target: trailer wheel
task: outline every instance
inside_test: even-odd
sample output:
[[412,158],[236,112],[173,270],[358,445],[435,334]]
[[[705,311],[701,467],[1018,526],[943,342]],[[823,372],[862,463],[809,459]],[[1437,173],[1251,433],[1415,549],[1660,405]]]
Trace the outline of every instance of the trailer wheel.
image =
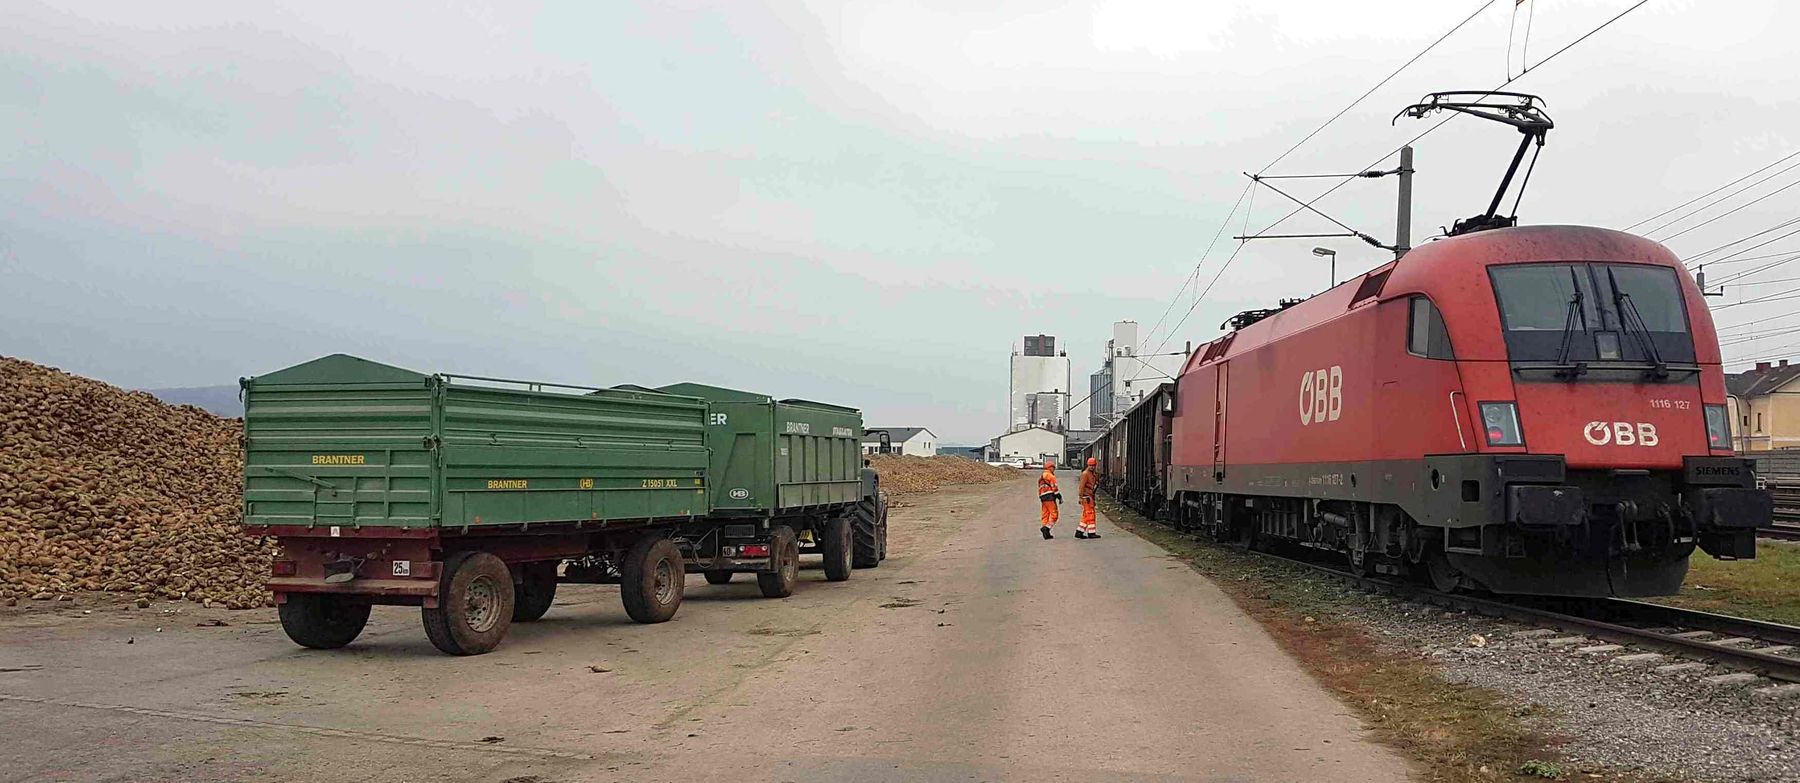
[[716,585],[723,585],[731,582],[736,572],[725,570],[710,570],[704,572],[705,579],[709,584]]
[[501,559],[487,552],[454,552],[445,561],[439,585],[438,607],[422,609],[423,624],[432,645],[450,655],[476,655],[486,653],[497,647],[511,625],[515,598],[510,571]]
[[886,503],[884,498],[862,500],[852,511],[851,524],[853,538],[852,561],[855,568],[875,568],[885,556]]
[[645,624],[665,622],[674,616],[683,597],[685,584],[685,567],[679,550],[672,541],[652,534],[640,539],[627,554],[622,567],[621,598],[628,615],[636,622]]
[[825,522],[819,547],[824,559],[823,566],[828,581],[837,582],[846,581],[851,577],[852,567],[852,538],[851,523],[848,516],[841,515],[830,518]]
[[514,622],[531,622],[542,618],[553,603],[558,585],[556,570],[558,565],[555,560],[522,564],[520,568],[521,576],[516,592],[512,618]]
[[769,598],[783,598],[791,596],[798,578],[798,547],[796,535],[792,528],[784,525],[775,527],[771,534],[771,547],[775,562],[774,572],[757,573],[757,583],[763,596]]
[[304,647],[315,649],[334,649],[343,647],[358,637],[365,627],[371,611],[371,604],[347,596],[326,594],[289,593],[285,602],[279,605],[278,613],[283,629],[292,641]]

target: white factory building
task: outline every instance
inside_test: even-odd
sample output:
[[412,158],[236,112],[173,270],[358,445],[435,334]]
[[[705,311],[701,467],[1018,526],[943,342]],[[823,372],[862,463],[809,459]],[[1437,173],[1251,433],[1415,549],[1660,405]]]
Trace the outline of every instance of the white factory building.
[[1114,323],[1100,370],[1089,377],[1089,429],[1104,430],[1148,393],[1177,376],[1187,358],[1187,344],[1142,347],[1139,342],[1139,326],[1135,321],[1125,320]]
[[1036,463],[1048,459],[1060,462],[1064,457],[1065,435],[1060,431],[1055,431],[1042,427],[1032,426],[1010,432],[992,440],[989,445],[988,456],[990,461],[1023,461]]
[[1066,352],[1057,352],[1054,337],[1048,335],[1024,336],[1022,346],[1014,349],[1011,356],[1009,406],[1010,414],[1009,431],[1036,426],[1058,432],[1067,429],[1072,387],[1072,370]]

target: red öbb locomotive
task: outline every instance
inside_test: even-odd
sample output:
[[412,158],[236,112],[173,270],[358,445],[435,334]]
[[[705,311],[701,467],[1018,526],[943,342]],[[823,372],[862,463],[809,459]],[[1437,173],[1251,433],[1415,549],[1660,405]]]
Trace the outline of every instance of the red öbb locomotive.
[[[1152,395],[1095,447],[1119,485],[1148,484],[1136,498],[1182,527],[1242,541],[1279,539],[1344,552],[1361,573],[1426,574],[1439,589],[1475,587],[1516,594],[1649,596],[1675,593],[1696,545],[1721,559],[1754,557],[1755,527],[1770,524],[1769,493],[1756,489],[1750,462],[1732,455],[1718,342],[1699,288],[1670,250],[1641,237],[1587,226],[1490,229],[1435,242],[1303,302],[1234,318],[1239,328],[1193,352],[1176,383]],[[1127,443],[1136,432],[1159,432],[1162,443]]]

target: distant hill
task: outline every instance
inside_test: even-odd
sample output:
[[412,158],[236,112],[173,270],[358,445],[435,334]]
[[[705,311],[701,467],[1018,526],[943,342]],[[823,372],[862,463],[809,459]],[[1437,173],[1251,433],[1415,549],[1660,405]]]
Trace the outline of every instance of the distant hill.
[[197,387],[144,390],[165,402],[174,405],[193,405],[219,416],[229,418],[242,418],[244,411],[243,405],[239,399],[239,388],[235,386],[209,386]]

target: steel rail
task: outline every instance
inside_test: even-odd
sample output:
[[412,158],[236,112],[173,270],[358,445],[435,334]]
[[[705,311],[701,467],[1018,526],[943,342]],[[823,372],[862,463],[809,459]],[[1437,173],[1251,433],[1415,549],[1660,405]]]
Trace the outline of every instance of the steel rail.
[[[1367,589],[1447,607],[1470,610],[1482,615],[1543,625],[1619,644],[1632,644],[1754,671],[1775,680],[1800,683],[1800,658],[1685,637],[1676,631],[1642,628],[1497,599],[1444,592],[1425,587],[1360,576],[1326,566],[1267,552],[1256,552],[1262,556],[1304,567]],[[1600,605],[1620,611],[1656,616],[1658,625],[1674,625],[1784,645],[1800,639],[1800,627],[1785,625],[1622,599],[1609,599]]]

